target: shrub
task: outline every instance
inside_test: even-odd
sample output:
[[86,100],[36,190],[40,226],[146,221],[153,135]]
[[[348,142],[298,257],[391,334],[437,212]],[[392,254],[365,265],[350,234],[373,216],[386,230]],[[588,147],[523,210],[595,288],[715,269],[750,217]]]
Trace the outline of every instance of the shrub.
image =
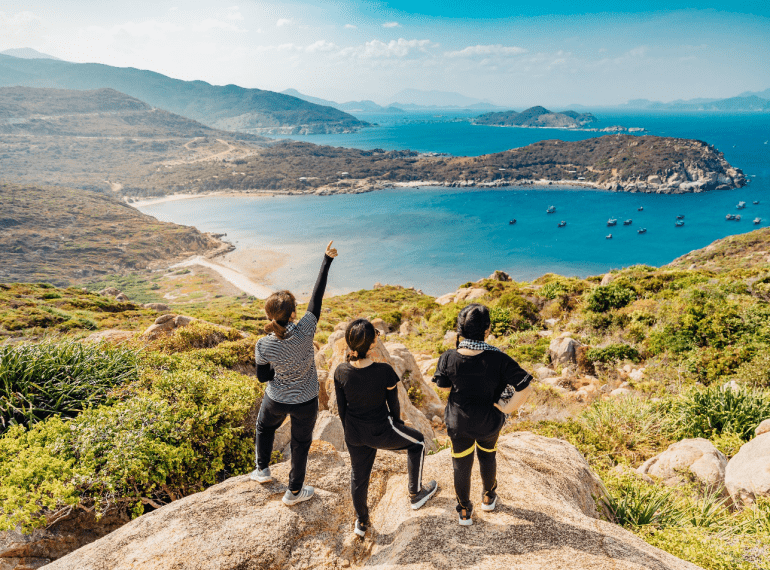
[[770,388],[770,352],[763,350],[757,353],[752,360],[741,363],[735,371],[735,378],[751,386],[763,388]]
[[676,434],[681,437],[697,437],[712,438],[724,433],[732,433],[737,435],[745,442],[753,437],[756,426],[764,419],[770,416],[770,394],[762,390],[713,386],[705,389],[693,389],[682,398],[675,403],[672,426]]
[[603,348],[593,348],[588,350],[586,354],[586,359],[591,362],[601,362],[605,363],[612,362],[616,362],[626,360],[630,360],[634,362],[639,362],[640,355],[637,349],[627,344],[611,344]]
[[242,339],[242,334],[236,329],[222,327],[207,322],[195,321],[187,326],[176,328],[170,336],[160,339],[157,344],[161,349],[170,352],[182,352],[197,349],[213,348],[225,341],[237,341]]
[[397,310],[387,312],[378,314],[378,317],[388,324],[391,330],[398,330],[401,324],[402,320],[402,315],[401,311]]
[[502,295],[498,300],[496,304],[496,308],[506,311],[509,316],[510,322],[510,328],[517,330],[525,330],[530,328],[540,320],[539,312],[537,306],[514,291],[510,291]]
[[633,290],[616,283],[612,283],[606,286],[599,286],[593,289],[586,297],[587,305],[587,309],[594,312],[605,312],[613,308],[620,308],[627,305],[636,298],[636,294]]
[[613,484],[607,485],[608,493],[602,500],[610,512],[615,523],[633,530],[637,530],[641,527],[650,526],[660,529],[672,526],[679,526],[683,518],[683,513],[672,499],[673,491],[653,484],[648,484],[632,475],[618,477]]
[[0,347],[0,427],[3,431],[13,424],[28,425],[54,415],[71,418],[86,408],[104,402],[113,387],[135,380],[138,376],[136,353],[129,349],[117,348],[108,344],[86,344],[74,341],[68,341]]
[[420,388],[416,387],[410,387],[407,392],[409,399],[414,406],[420,407],[423,401],[424,396]]
[[497,336],[503,336],[510,331],[512,318],[510,309],[499,307],[494,307],[490,309],[491,333]]
[[570,290],[562,282],[558,281],[551,281],[541,287],[538,293],[543,297],[550,300],[560,297],[567,294]]

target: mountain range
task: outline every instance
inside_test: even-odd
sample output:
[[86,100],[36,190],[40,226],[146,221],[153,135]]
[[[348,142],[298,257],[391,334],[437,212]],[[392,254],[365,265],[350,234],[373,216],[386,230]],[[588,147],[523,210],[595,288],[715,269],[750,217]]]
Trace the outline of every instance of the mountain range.
[[0,54],[0,86],[17,86],[85,90],[111,88],[146,102],[153,106],[199,121],[213,128],[257,134],[305,134],[351,132],[368,124],[338,109],[319,105],[287,95],[265,90],[245,88],[234,85],[216,86],[203,81],[185,81],[171,78],[162,74],[134,68],[120,68],[96,63],[73,63],[59,60],[38,58],[33,59]]
[[688,100],[678,100],[666,103],[644,99],[631,100],[621,107],[633,109],[658,110],[701,111],[744,112],[765,112],[770,111],[770,89],[760,92],[752,93],[747,92],[735,97],[720,99],[699,98]]

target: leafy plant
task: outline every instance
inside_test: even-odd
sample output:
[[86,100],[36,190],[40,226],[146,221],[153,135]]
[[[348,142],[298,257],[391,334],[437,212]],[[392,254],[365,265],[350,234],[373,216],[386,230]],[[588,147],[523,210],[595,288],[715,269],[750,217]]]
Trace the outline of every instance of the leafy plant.
[[87,344],[75,341],[49,342],[0,347],[0,428],[3,432],[11,425],[28,425],[52,416],[73,417],[88,407],[101,403],[105,400],[113,387],[135,380],[138,376],[136,353],[130,349],[118,348],[108,344]]
[[726,433],[734,433],[746,442],[753,437],[756,426],[764,419],[770,417],[770,394],[766,391],[757,389],[735,388],[728,386],[713,386],[703,389],[693,389],[674,404],[673,426],[676,434],[681,437],[699,437],[710,438]]
[[620,308],[629,304],[632,300],[636,298],[636,294],[633,290],[616,283],[612,283],[606,286],[599,286],[593,289],[586,297],[586,305],[589,310],[595,312],[605,312],[613,308]]
[[606,363],[626,360],[630,360],[634,362],[639,362],[640,355],[637,349],[627,344],[612,344],[602,348],[593,348],[588,350],[586,354],[586,359],[591,362],[601,362]]
[[653,526],[660,529],[672,526],[679,526],[685,516],[673,500],[673,490],[665,489],[653,484],[648,484],[631,476],[620,477],[615,485],[608,487],[608,494],[601,499],[610,511],[615,522],[620,525],[633,530],[646,526]]

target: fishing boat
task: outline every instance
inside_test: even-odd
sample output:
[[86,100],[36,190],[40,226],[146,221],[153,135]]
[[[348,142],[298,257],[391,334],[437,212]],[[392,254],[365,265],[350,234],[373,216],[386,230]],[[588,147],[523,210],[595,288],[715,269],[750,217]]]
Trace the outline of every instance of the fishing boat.
[[637,211],[643,211],[644,207],[643,209],[643,206],[639,206],[637,209]]
[[559,228],[567,226],[566,225],[566,221],[560,221],[558,225]]
[[678,220],[675,222],[675,226],[677,227],[681,227],[684,226],[684,220]]
[[613,235],[612,237],[612,234],[608,234],[606,237],[606,239],[612,239]]
[[752,203],[755,205],[758,205],[759,203],[759,201],[758,200],[754,200]]
[[756,225],[761,223],[761,218],[758,217],[753,220],[753,223]]
[[628,219],[623,222],[624,227],[632,224],[632,219]]
[[736,215],[734,219],[736,220],[734,221],[739,221],[741,220],[741,216],[740,215]]
[[509,221],[509,225],[511,225],[515,224],[517,220],[515,219],[513,219]]
[[552,206],[552,205],[548,207],[547,212],[549,214],[557,212],[555,206]]
[[677,215],[676,219],[679,220],[684,220],[685,216],[686,215],[681,214],[679,215]]
[[640,228],[638,231],[639,234],[643,234],[646,233],[647,229],[645,228]]
[[743,201],[739,201],[737,205],[736,204],[736,209],[743,209],[746,207],[746,203]]
[[610,218],[607,222],[607,226],[615,226],[617,223],[617,219]]
[[725,219],[729,221],[731,220],[735,220],[736,216],[732,214],[727,214],[725,218]]

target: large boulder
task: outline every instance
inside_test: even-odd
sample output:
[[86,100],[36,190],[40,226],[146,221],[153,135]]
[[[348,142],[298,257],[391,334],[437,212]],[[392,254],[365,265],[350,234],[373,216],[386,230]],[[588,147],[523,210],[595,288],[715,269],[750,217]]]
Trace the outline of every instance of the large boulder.
[[759,424],[755,430],[755,435],[757,436],[770,432],[770,419],[765,419]]
[[566,336],[561,336],[552,340],[549,346],[549,353],[552,364],[563,365],[577,364],[577,351],[581,344],[573,338]]
[[674,485],[683,482],[685,478],[683,474],[689,474],[702,484],[714,489],[724,486],[727,458],[708,440],[703,438],[683,439],[668,447],[666,451],[648,460],[636,470],[640,473],[661,479],[666,485]]
[[423,411],[427,418],[431,419],[435,416],[443,417],[445,406],[431,386],[425,381],[421,370],[413,355],[406,346],[400,343],[384,343],[391,358],[394,369],[408,390],[412,389],[420,392],[422,396],[421,402],[418,407]]
[[[233,477],[198,494],[188,496],[138,518],[109,535],[52,563],[49,570],[102,570],[106,568],[133,568],[145,570],[198,569],[232,570],[254,568],[273,570],[293,568],[336,569],[347,567],[398,568],[421,570],[452,568],[568,568],[572,570],[638,570],[645,567],[660,570],[698,570],[694,566],[648,544],[620,526],[599,519],[594,499],[601,494],[601,484],[579,452],[568,443],[523,432],[502,437],[498,444],[499,505],[494,513],[475,512],[476,525],[469,529],[457,524],[451,459],[449,449],[425,458],[424,477],[438,480],[439,493],[423,508],[414,512],[408,503],[405,456],[380,450],[373,470],[369,496],[372,526],[365,541],[353,538],[354,515],[349,490],[350,468],[348,455],[318,441],[311,446],[306,482],[316,487],[316,497],[289,509],[279,499],[284,492],[290,466],[285,463],[272,467],[276,482],[261,485],[244,476]],[[474,470],[472,497],[481,494],[478,470]]]
[[511,276],[506,272],[499,270],[495,270],[487,279],[505,282],[511,282],[512,280]]
[[739,451],[728,463],[725,475],[725,485],[735,503],[751,503],[759,496],[770,496],[770,432],[758,436],[742,446]]
[[[401,409],[401,415],[406,424],[420,431],[425,437],[427,448],[431,450],[436,450],[435,440],[436,436],[431,423],[425,415],[410,402],[404,382],[398,382],[399,401]],[[344,337],[334,343],[326,389],[329,395],[328,409],[334,414],[338,414],[336,395],[333,385],[334,372],[339,364],[345,362],[348,349]],[[378,338],[367,356],[376,362],[386,362],[395,368],[393,360],[383,342]]]
[[327,409],[319,413],[312,436],[313,440],[325,441],[330,444],[339,451],[347,451],[346,442],[345,442],[343,425],[339,417],[331,413]]

